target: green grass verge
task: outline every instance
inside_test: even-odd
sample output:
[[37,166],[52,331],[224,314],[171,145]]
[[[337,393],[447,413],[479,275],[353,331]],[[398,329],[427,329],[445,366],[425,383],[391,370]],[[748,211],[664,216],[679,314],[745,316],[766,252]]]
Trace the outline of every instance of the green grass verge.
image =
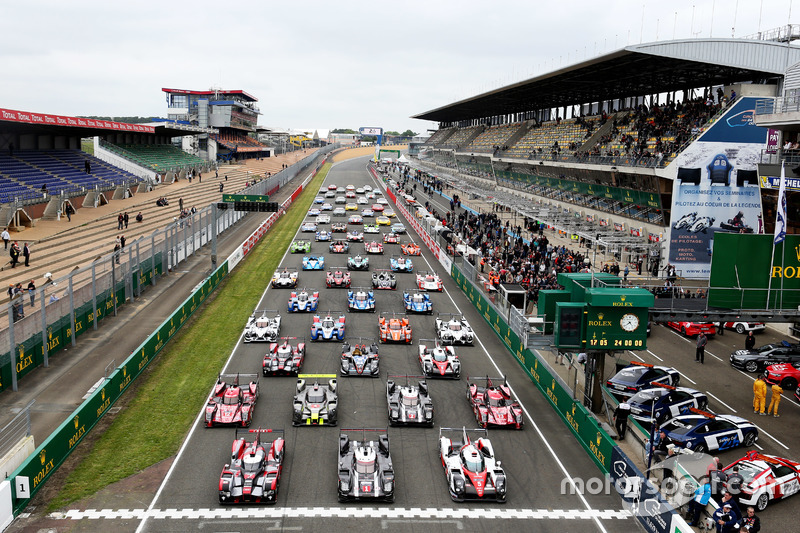
[[96,441],[93,448],[68,476],[58,495],[47,504],[51,511],[90,495],[108,485],[128,477],[177,453],[201,406],[205,403],[211,386],[234,347],[244,324],[260,298],[261,290],[252,289],[266,287],[282,256],[274,251],[287,249],[330,167],[326,163],[286,214],[271,229],[267,236],[225,280],[212,301],[203,306],[194,316],[192,321],[170,342],[151,366],[127,407],[123,409],[107,430]]

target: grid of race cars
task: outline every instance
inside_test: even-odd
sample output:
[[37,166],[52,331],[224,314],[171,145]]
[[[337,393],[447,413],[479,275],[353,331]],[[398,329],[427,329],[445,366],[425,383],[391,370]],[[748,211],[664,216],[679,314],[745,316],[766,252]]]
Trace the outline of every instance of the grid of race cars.
[[[221,504],[276,503],[286,446],[282,430],[250,427],[260,392],[271,388],[263,380],[289,376],[296,380],[291,419],[293,426],[334,426],[338,425],[340,379],[381,378],[381,347],[391,343],[414,345],[419,375],[386,375],[385,404],[388,426],[435,426],[435,379],[461,380],[463,367],[457,353],[474,345],[475,333],[463,315],[438,312],[436,296],[444,287],[437,273],[421,269],[420,248],[413,242],[378,189],[330,184],[322,189],[289,249],[288,264],[277,269],[270,283],[271,290],[285,294],[286,309],[257,309],[246,323],[242,337],[244,343],[262,343],[265,353],[259,374],[221,374],[213,387],[205,413],[205,426],[237,427],[229,458],[219,477],[219,500]],[[488,436],[487,428],[523,429],[523,413],[504,377],[467,377],[463,392],[475,418],[458,429],[440,428],[438,452],[451,499],[505,502],[507,489],[506,475]],[[339,436],[338,501],[394,501],[395,481],[388,431],[374,428],[342,428]],[[329,374],[307,374],[302,371],[306,357],[314,357],[315,352],[333,350],[341,354],[340,365]],[[385,291],[402,292],[403,311],[374,313]],[[348,336],[348,326],[354,320],[373,321],[376,331],[374,339]],[[304,314],[310,318],[306,333],[285,330],[286,314]],[[414,328],[424,320],[433,324],[436,339],[419,339]],[[327,309],[336,290],[346,292],[347,310]],[[309,286],[306,277],[316,270],[325,272],[325,287]],[[391,255],[388,269],[377,268],[380,256]],[[327,198],[346,205],[342,211],[334,211]],[[350,215],[361,205],[367,206],[357,215]]]

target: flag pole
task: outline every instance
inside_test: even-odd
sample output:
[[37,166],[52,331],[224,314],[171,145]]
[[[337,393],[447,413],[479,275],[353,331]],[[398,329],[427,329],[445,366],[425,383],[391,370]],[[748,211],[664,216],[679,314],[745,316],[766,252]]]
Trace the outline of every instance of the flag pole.
[[[785,176],[785,160],[782,160],[781,174],[779,190],[776,207],[776,219],[769,276],[766,309],[769,309],[772,281],[774,274],[774,256],[777,243],[783,243],[785,239],[787,226],[786,219]],[[781,274],[783,271],[784,255],[782,252],[781,263]],[[782,300],[782,295],[783,283],[781,280],[781,296],[780,300],[776,299],[776,303]],[[785,248],[781,245],[781,252]]]

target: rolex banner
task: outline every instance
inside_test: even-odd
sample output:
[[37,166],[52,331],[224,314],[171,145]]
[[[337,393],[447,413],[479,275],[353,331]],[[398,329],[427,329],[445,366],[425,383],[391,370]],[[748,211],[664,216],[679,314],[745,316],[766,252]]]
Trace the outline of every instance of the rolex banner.
[[775,245],[773,258],[773,235],[735,234],[717,234],[711,266],[709,298],[709,306],[738,309],[766,309],[769,296],[769,309],[797,309],[800,304],[800,235],[787,235],[783,242]]

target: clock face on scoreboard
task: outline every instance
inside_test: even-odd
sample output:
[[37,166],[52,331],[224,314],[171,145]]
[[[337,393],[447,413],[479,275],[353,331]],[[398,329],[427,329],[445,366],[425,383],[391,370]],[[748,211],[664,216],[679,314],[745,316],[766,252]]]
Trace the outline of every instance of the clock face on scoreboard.
[[620,320],[620,325],[624,331],[629,332],[633,332],[638,328],[640,323],[637,315],[629,313],[625,313]]

